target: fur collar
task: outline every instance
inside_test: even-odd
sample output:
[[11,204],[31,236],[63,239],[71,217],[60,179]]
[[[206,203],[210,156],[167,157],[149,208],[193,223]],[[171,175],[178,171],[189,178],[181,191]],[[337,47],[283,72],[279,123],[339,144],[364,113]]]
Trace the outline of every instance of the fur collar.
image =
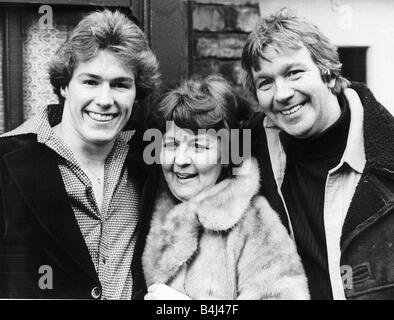
[[[233,227],[241,218],[249,204],[252,197],[257,193],[259,186],[259,171],[256,159],[249,159],[243,163],[241,170],[245,174],[236,175],[235,177],[226,179],[208,189],[203,191],[195,197],[184,203],[184,206],[190,210],[191,214],[195,214],[200,224],[206,229],[214,231],[225,231]],[[165,193],[164,198],[174,198],[168,195],[168,190],[167,188],[159,194]]]
[[243,174],[237,175],[233,178],[226,179],[215,185],[209,189],[204,191],[189,202],[194,204],[199,221],[204,228],[215,231],[225,231],[233,227],[240,220],[248,206],[252,197],[258,192],[259,186],[259,170],[256,159],[249,159],[242,164]]
[[352,83],[351,88],[356,91],[364,107],[364,134],[366,158],[367,162],[366,167],[379,169],[384,168],[394,171],[394,139],[394,118],[376,99],[369,89],[364,85],[360,83]]
[[218,232],[224,232],[234,227],[242,218],[253,196],[257,194],[259,187],[259,170],[256,158],[246,160],[240,169],[246,174],[238,175],[224,180],[204,191],[189,201],[178,203],[170,193],[169,188],[163,185],[160,189],[157,197],[149,234],[143,257],[143,264],[146,280],[149,285],[155,282],[166,283],[177,274],[179,268],[197,253],[199,236],[202,229]]

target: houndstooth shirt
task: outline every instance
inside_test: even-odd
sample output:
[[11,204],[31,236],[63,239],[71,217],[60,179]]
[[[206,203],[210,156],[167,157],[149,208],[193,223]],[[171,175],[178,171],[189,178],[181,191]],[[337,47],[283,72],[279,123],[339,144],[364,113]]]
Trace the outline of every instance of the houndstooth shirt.
[[92,259],[102,287],[102,299],[130,299],[132,295],[132,259],[136,241],[136,228],[140,203],[140,194],[136,182],[131,180],[128,175],[128,171],[125,161],[129,148],[128,142],[133,135],[134,131],[124,131],[120,133],[105,163],[104,176],[104,194],[103,205],[100,211],[96,202],[91,181],[82,169],[69,147],[54,132],[51,125],[60,122],[60,116],[56,110],[48,108],[30,119],[16,129],[6,134],[8,136],[29,133],[37,133],[37,141],[54,150],[58,156],[58,164],[70,203]]

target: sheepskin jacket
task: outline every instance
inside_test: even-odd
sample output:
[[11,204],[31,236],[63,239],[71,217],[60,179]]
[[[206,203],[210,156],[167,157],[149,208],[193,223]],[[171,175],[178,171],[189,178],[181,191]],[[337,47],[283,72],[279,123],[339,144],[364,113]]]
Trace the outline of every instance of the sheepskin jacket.
[[167,187],[161,187],[156,198],[155,206],[150,231],[147,238],[142,262],[146,281],[148,286],[154,283],[164,283],[194,299],[248,299],[252,300],[265,299],[309,299],[306,277],[294,243],[283,226],[277,214],[270,206],[264,197],[257,195],[259,188],[259,168],[255,159],[250,159],[243,164],[243,169],[248,168],[247,173],[223,180],[189,200],[181,203],[174,199]]
[[[365,167],[354,194],[343,224],[340,245],[341,250],[340,265],[345,294],[347,299],[373,300],[394,299],[394,137],[394,117],[387,109],[378,102],[370,90],[364,84],[352,82],[351,88],[357,92],[364,109],[363,120],[364,142],[366,161]],[[273,208],[278,212],[284,225],[289,226],[287,217],[283,202],[277,191],[277,185],[273,173],[269,156],[266,136],[263,124],[264,113],[254,117],[252,125],[253,152],[258,159],[263,178],[261,191],[268,199]]]

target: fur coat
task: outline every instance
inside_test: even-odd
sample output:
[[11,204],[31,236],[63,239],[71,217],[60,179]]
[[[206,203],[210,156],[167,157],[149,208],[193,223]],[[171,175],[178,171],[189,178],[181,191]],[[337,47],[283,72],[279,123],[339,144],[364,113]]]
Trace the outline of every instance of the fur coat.
[[307,280],[294,243],[277,216],[264,197],[257,195],[259,188],[259,168],[255,159],[251,159],[242,166],[250,165],[247,174],[235,176],[221,181],[186,202],[178,203],[167,188],[160,188],[157,198],[143,257],[143,268],[147,284],[164,283],[194,299],[248,299],[252,300],[265,299],[309,299]]

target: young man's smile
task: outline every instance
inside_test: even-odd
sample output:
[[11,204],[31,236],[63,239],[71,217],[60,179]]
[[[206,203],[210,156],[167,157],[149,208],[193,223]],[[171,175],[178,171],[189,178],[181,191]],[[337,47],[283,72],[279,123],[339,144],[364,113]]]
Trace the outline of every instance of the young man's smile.
[[118,114],[119,113],[111,113],[113,114],[107,113],[101,113],[90,111],[85,111],[86,113],[91,119],[100,123],[108,123],[114,119]]
[[79,63],[75,69],[71,80],[66,88],[62,89],[62,93],[65,98],[65,106],[62,121],[62,125],[67,136],[83,140],[87,144],[99,145],[113,143],[119,133],[124,127],[130,118],[136,94],[135,77],[133,70],[125,65],[119,58],[109,51],[101,51],[96,57],[86,62]]

